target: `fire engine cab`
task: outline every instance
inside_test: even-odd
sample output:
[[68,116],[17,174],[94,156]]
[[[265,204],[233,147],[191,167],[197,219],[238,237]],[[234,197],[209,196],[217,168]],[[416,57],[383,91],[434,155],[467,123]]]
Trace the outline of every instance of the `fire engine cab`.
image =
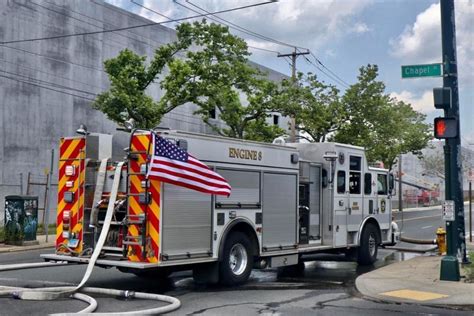
[[[106,235],[97,264],[102,267],[117,267],[120,271],[144,275],[163,276],[177,270],[192,269],[196,280],[229,284],[241,284],[247,280],[253,268],[293,266],[301,263],[303,255],[319,252],[351,253],[360,264],[371,264],[376,260],[378,246],[396,243],[399,234],[392,228],[391,199],[394,179],[387,170],[368,166],[364,148],[334,143],[267,144],[177,131],[163,130],[154,131],[194,156],[225,178],[233,188],[230,197],[211,195],[146,178],[151,156],[151,131],[133,130],[124,162],[111,162],[111,138],[103,135],[92,135],[62,138],[60,144],[56,253],[42,255],[43,259],[87,263],[99,242],[99,236]],[[110,219],[106,214],[110,208],[113,212]]]

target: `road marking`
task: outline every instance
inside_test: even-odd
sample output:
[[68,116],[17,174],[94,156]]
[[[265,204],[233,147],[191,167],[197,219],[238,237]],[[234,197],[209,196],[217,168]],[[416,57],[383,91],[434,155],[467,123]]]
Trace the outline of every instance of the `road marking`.
[[425,301],[449,297],[449,295],[440,294],[438,293],[419,291],[404,289],[406,290],[400,290],[381,293],[381,295],[389,296],[394,297],[419,301]]
[[431,225],[429,226],[425,226],[420,229],[423,229],[431,228],[434,226]]
[[[409,221],[422,219],[429,218],[439,217],[441,220],[441,215],[437,214],[439,215],[430,216],[426,216],[418,217],[413,218],[403,219],[404,222]],[[402,222],[402,220],[400,219],[398,220],[395,221],[397,222]]]

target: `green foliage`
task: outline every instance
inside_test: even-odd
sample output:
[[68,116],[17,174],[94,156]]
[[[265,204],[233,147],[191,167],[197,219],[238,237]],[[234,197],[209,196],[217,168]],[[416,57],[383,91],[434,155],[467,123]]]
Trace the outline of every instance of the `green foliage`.
[[281,86],[278,98],[278,109],[283,115],[295,117],[296,129],[303,133],[309,141],[316,142],[325,141],[327,135],[337,130],[346,117],[346,111],[339,95],[339,90],[334,86],[318,81],[316,75],[309,73],[304,79],[302,73],[299,73],[296,80],[283,80]]
[[0,226],[0,242],[4,242],[5,240],[5,228],[2,226]]
[[347,112],[347,120],[343,122],[334,135],[333,140],[339,142],[362,146],[366,148],[369,162],[382,161],[387,168],[391,169],[398,155],[410,152],[420,156],[422,149],[426,147],[431,138],[430,125],[425,123],[425,115],[413,110],[411,105],[395,99],[385,93],[385,86],[382,81],[377,81],[378,69],[377,65],[369,65],[365,67],[361,67],[358,82],[350,87],[343,96],[342,101]]
[[[199,106],[195,114],[200,115],[206,124],[221,135],[240,138],[259,139],[268,139],[273,135],[282,134],[280,130],[266,124],[264,119],[271,110],[271,92],[276,89],[276,85],[266,79],[261,72],[250,66],[247,57],[250,53],[244,40],[229,33],[228,28],[217,24],[209,24],[204,21],[191,24],[185,22],[177,27],[177,40],[157,48],[153,59],[147,67],[144,58],[127,49],[123,51],[116,57],[105,62],[105,69],[110,78],[111,86],[109,90],[99,95],[94,104],[95,108],[101,110],[112,120],[120,124],[132,117],[140,128],[152,128],[159,124],[163,115],[186,103],[191,102]],[[160,100],[154,100],[145,92],[149,85],[157,80],[164,93]],[[217,110],[224,124],[210,118],[209,112]],[[179,59],[175,57],[178,52],[185,55]],[[259,130],[255,131],[256,126]]]

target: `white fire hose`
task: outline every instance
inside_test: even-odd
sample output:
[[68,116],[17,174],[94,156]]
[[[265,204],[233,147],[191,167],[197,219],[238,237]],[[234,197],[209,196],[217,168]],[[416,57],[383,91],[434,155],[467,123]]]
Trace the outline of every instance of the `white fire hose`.
[[[90,259],[85,273],[80,283],[75,287],[53,287],[32,289],[28,288],[0,287],[0,296],[12,296],[19,299],[26,300],[53,300],[59,298],[69,297],[83,301],[90,305],[78,313],[85,315],[155,315],[170,312],[179,308],[181,304],[178,299],[170,296],[138,292],[111,289],[88,287],[83,287],[88,280],[104,245],[110,226],[115,207],[117,194],[119,186],[123,162],[121,162],[116,165],[113,183],[105,219],[98,241]],[[97,307],[97,303],[95,299],[82,293],[95,294],[101,294],[119,296],[126,298],[134,298],[161,301],[170,304],[146,310],[114,313],[93,313]],[[45,264],[32,263],[29,268],[63,265],[63,263],[43,263]],[[16,266],[20,269],[28,268],[27,264],[21,264]],[[53,315],[73,315],[76,313],[61,313]],[[16,265],[10,265],[9,266],[10,270]]]

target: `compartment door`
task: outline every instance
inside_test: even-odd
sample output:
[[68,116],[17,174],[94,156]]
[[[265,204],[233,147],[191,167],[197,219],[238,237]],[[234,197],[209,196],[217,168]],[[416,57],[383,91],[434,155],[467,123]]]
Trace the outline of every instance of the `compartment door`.
[[211,207],[212,196],[178,186],[167,184],[163,184],[162,232],[162,255],[169,260],[212,256],[211,242],[212,234],[212,205]]
[[298,183],[296,174],[263,173],[263,230],[262,234],[264,250],[279,250],[283,248],[293,248],[297,241],[297,204],[298,206],[297,195]]

